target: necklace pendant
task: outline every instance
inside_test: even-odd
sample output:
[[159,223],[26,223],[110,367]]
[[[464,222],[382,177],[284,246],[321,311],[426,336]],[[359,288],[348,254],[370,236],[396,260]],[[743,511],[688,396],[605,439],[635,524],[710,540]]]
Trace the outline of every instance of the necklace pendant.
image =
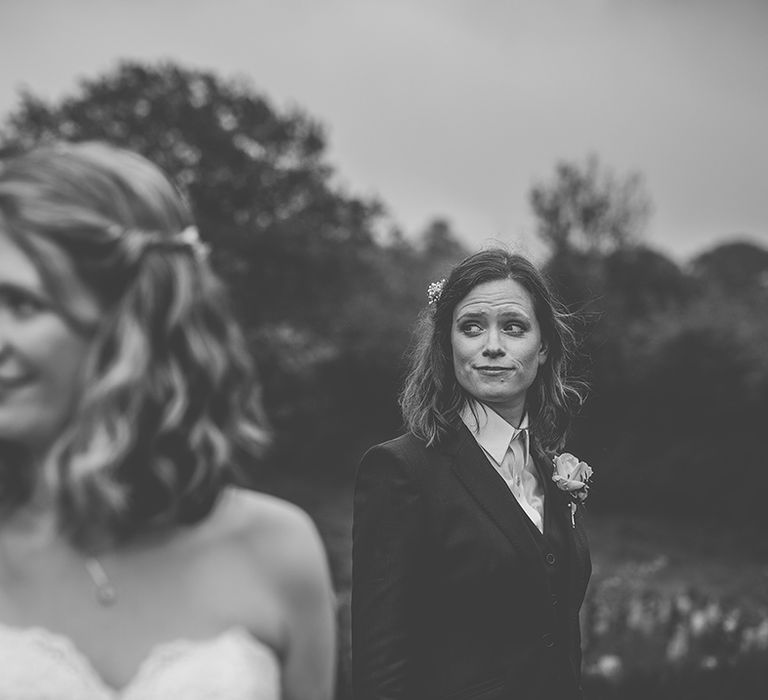
[[96,594],[97,602],[104,607],[111,607],[117,600],[117,593],[115,587],[110,584],[106,584],[97,588]]
[[110,580],[103,566],[97,557],[90,557],[85,562],[86,569],[95,587],[95,595],[99,604],[104,607],[109,607],[115,604],[117,600],[117,590]]

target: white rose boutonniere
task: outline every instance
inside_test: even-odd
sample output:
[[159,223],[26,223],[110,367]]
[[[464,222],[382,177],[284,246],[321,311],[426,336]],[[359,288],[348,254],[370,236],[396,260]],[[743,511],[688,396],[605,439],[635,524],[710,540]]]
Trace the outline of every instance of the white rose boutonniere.
[[570,508],[572,527],[575,527],[575,513],[578,506],[586,500],[592,480],[593,474],[592,468],[586,463],[569,453],[564,453],[553,458],[554,470],[552,479],[559,489],[567,494],[570,499]]

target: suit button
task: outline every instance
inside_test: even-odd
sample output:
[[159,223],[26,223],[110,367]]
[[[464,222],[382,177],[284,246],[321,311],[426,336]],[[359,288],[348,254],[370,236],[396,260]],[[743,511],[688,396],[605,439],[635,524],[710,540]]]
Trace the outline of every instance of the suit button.
[[555,641],[552,634],[548,633],[542,634],[542,640],[546,648],[553,648],[555,645]]
[[555,554],[554,554],[550,552],[545,555],[545,559],[546,563],[552,566],[554,566],[555,565],[557,560]]
[[556,594],[552,594],[551,597],[552,606],[555,607],[558,605],[558,597]]

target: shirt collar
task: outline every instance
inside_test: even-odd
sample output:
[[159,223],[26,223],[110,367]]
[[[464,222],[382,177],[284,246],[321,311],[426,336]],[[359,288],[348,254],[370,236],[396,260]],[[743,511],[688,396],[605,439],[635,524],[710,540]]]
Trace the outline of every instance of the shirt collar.
[[[466,403],[460,415],[462,420],[479,444],[497,463],[501,463],[512,440],[516,438],[519,432],[528,428],[528,418],[527,413],[524,414],[519,427],[512,426],[497,413],[489,407],[478,401],[471,400]],[[475,409],[473,414],[472,407]]]

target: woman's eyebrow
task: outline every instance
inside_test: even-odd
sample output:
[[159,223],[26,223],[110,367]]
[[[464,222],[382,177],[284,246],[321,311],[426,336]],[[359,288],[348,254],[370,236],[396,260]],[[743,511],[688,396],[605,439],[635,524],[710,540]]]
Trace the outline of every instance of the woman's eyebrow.
[[530,318],[528,313],[521,309],[512,309],[508,310],[505,310],[499,313],[499,316],[504,317],[511,317],[529,320]]
[[[505,309],[498,312],[497,315],[502,318],[509,318],[511,317],[526,320],[530,320],[530,315],[522,309],[513,308],[515,309]],[[485,317],[489,315],[491,311],[484,309],[469,309],[457,312],[457,320],[465,318],[476,318]]]
[[457,320],[469,318],[477,318],[484,317],[488,314],[485,310],[475,309],[467,309],[469,310],[460,311],[457,315]]

